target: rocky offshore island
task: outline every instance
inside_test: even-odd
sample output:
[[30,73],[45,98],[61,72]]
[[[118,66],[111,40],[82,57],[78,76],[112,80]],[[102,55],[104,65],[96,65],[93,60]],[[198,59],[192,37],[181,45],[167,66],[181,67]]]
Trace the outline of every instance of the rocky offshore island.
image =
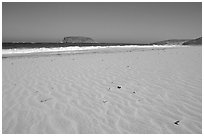
[[71,36],[69,37],[64,37],[63,42],[64,43],[98,43],[92,39],[92,38],[80,36]]

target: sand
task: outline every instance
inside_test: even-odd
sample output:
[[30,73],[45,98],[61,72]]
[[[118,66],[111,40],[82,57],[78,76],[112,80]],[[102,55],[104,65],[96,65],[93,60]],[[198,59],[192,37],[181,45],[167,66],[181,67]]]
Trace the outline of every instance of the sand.
[[111,134],[128,133],[132,134],[159,133],[172,133],[176,134],[185,133],[194,133],[198,134],[202,133],[202,47],[182,47],[170,49],[160,50],[156,49],[152,50],[146,49],[142,50],[120,49],[120,52],[105,52],[69,55],[63,54],[42,56],[44,55],[17,57],[2,58],[2,133],[29,133],[33,134],[54,133],[76,133],[81,134],[90,133],[101,134],[106,133]]

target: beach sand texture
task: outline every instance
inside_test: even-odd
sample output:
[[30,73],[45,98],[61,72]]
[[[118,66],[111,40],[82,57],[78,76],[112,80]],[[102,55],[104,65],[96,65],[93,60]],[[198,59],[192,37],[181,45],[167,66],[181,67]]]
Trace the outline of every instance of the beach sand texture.
[[2,64],[2,133],[110,133],[134,133],[138,134],[143,133],[202,133],[202,47],[185,47],[161,50],[154,49],[154,50],[129,51],[109,53],[94,53],[71,55],[58,55],[3,58]]

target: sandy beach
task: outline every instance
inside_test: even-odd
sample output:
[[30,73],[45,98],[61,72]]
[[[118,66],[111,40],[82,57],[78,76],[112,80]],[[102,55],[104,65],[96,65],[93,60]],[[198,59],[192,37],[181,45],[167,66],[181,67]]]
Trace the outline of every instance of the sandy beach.
[[200,45],[199,47],[183,47],[164,49],[155,48],[151,49],[118,49],[118,51],[111,51],[111,49],[103,50],[92,53],[77,54],[67,55],[66,53],[60,54],[39,55],[19,57],[8,57],[2,59],[2,133],[20,134],[23,133],[35,134],[62,133],[85,134],[89,133],[100,134],[118,134],[123,133],[138,134],[155,133],[174,134],[187,133],[202,134],[202,49]]

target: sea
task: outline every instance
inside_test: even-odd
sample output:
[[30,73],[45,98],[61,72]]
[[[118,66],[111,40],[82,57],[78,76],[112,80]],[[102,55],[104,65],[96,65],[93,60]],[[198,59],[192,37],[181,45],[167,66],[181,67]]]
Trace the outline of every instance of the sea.
[[64,52],[69,53],[79,53],[85,51],[89,51],[98,49],[115,48],[143,48],[162,47],[173,47],[177,45],[158,45],[142,44],[138,44],[120,43],[18,43],[14,42],[16,43],[2,43],[2,56],[6,55],[25,54],[46,53]]

